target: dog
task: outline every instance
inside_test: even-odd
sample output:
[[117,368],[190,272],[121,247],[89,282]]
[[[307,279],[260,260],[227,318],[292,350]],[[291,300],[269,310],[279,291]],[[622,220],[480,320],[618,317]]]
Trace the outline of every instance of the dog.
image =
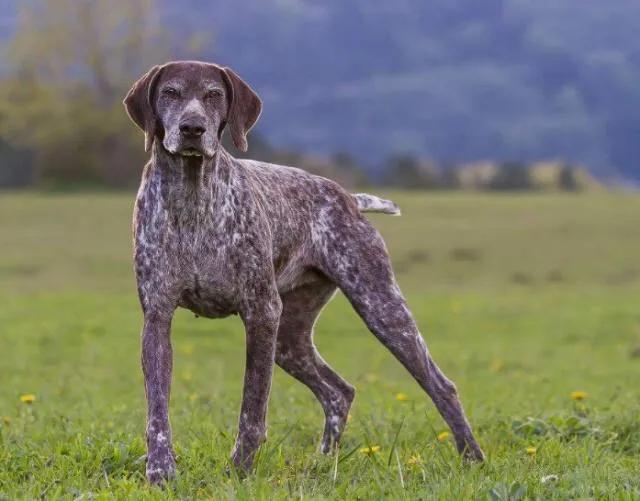
[[172,368],[171,321],[177,307],[187,308],[201,317],[217,318],[238,314],[246,329],[246,363],[238,432],[231,458],[238,471],[249,471],[258,448],[266,438],[266,415],[274,362],[313,392],[325,412],[325,426],[320,448],[325,454],[337,447],[356,391],[321,358],[313,343],[313,326],[322,308],[340,288],[369,329],[407,369],[432,400],[451,429],[459,452],[466,458],[480,461],[484,457],[466,418],[455,387],[433,361],[396,282],[383,239],[363,214],[367,212],[400,213],[395,203],[367,194],[352,195],[330,180],[293,168],[232,157],[221,144],[222,131],[228,130],[237,149],[247,151],[247,135],[261,113],[262,104],[255,91],[230,68],[197,61],[179,61],[153,67],[133,85],[123,102],[130,118],[145,133],[145,149],[152,155],[144,170],[134,209],[134,256],[138,293],[145,320],[141,336],[142,364],[148,408],[146,433],[147,449],[146,476],[152,484],[174,477],[176,469],[169,418],[169,398]]

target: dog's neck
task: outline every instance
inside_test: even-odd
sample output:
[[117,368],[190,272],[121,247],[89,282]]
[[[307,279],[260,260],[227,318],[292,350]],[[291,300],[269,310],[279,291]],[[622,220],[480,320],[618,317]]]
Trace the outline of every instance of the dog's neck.
[[213,206],[222,202],[228,192],[230,163],[226,152],[220,145],[212,157],[189,157],[171,154],[164,148],[160,141],[155,140],[152,153],[151,164],[160,180],[163,196],[169,212],[173,214],[173,218],[176,224],[198,224],[202,223],[207,214],[211,214]]

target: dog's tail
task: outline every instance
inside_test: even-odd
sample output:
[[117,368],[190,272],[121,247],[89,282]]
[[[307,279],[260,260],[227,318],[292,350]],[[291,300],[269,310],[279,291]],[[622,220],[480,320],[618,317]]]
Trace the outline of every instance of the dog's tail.
[[380,198],[369,194],[359,193],[353,195],[356,200],[358,208],[361,212],[368,212],[388,214],[396,216],[402,215],[401,214],[400,208],[392,201]]

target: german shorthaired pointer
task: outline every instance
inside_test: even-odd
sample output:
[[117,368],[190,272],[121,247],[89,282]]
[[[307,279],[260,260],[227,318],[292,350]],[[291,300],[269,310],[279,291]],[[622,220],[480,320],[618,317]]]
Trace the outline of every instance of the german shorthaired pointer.
[[394,203],[369,195],[352,195],[330,180],[293,168],[234,158],[219,143],[224,129],[228,128],[236,148],[247,151],[247,134],[261,113],[261,102],[255,92],[231,69],[200,62],[187,61],[155,66],[135,83],[123,102],[130,117],[145,133],[145,148],[153,152],[142,177],[134,211],[135,268],[144,321],[142,336],[142,363],[148,407],[146,436],[148,449],[146,475],[153,484],[174,476],[175,464],[168,413],[172,363],[170,329],[174,309],[184,306],[199,316],[218,318],[239,313],[246,328],[246,368],[238,434],[231,459],[240,472],[250,469],[255,453],[266,436],[265,420],[274,362],[312,391],[322,405],[326,418],[321,450],[329,453],[341,438],[355,389],[328,366],[313,345],[313,327],[319,313],[339,287],[375,336],[391,351],[425,390],[453,432],[458,450],[468,459],[483,460],[483,454],[472,433],[454,387],[433,361],[395,280],[383,239],[361,213],[366,212],[400,213]]

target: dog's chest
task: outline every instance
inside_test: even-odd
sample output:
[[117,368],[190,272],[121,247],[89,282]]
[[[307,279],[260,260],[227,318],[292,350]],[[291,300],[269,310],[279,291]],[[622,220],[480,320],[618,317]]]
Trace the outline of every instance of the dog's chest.
[[142,290],[157,294],[177,294],[179,306],[189,309],[198,315],[214,318],[227,316],[238,312],[238,264],[243,261],[237,257],[239,250],[233,246],[234,233],[228,231],[223,220],[210,211],[192,211],[190,207],[183,207],[179,214],[168,210],[139,212],[136,227],[136,269]]
[[225,280],[220,280],[219,277],[198,271],[197,270],[190,279],[186,280],[179,301],[179,306],[186,308],[192,311],[197,315],[210,318],[219,318],[234,314],[238,312],[237,294],[231,283]]
[[238,300],[239,296],[237,288],[238,274],[236,252],[228,235],[220,233],[213,221],[207,221],[208,226],[182,232],[177,251],[176,260],[173,264],[179,271],[178,279],[182,290],[179,305],[188,309],[201,316],[214,318],[227,316],[238,312]]

